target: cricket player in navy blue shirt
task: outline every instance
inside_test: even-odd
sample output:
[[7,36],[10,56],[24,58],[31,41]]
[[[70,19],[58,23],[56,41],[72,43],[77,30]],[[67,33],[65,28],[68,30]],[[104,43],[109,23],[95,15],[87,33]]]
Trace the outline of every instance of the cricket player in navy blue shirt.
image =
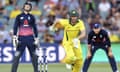
[[23,53],[26,47],[28,48],[30,55],[32,60],[31,60],[33,65],[34,71],[34,72],[38,72],[37,65],[38,67],[37,62],[37,60],[38,58],[35,52],[36,48],[36,46],[39,42],[38,36],[38,32],[36,27],[35,20],[34,16],[29,13],[31,11],[32,7],[31,3],[26,2],[23,7],[23,12],[17,16],[15,22],[13,30],[13,35],[14,33],[13,40],[13,46],[16,47],[16,50],[12,66],[11,72],[17,72],[18,64],[19,64],[19,60]]
[[110,64],[112,68],[113,72],[118,72],[117,65],[116,67],[116,62],[112,53],[111,47],[111,43],[107,32],[104,30],[102,28],[100,24],[94,24],[93,27],[92,31],[89,32],[88,37],[88,51],[87,58],[85,60],[83,67],[82,72],[87,72],[90,64],[95,53],[98,49],[101,49],[105,51],[109,60]]

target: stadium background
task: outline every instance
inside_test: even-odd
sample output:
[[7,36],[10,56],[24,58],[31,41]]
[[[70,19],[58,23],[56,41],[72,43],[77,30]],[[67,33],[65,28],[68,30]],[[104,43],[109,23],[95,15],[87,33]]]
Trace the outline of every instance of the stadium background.
[[[119,65],[120,59],[120,53],[119,55],[120,49],[120,7],[120,0],[27,0],[31,2],[33,6],[33,10],[30,12],[35,16],[36,20],[36,23],[38,28],[39,34],[40,42],[45,44],[48,43],[53,44],[57,43],[59,46],[61,43],[61,42],[63,35],[63,30],[61,29],[57,31],[53,32],[49,30],[49,26],[55,19],[62,18],[67,18],[68,16],[67,14],[70,10],[75,9],[79,12],[80,16],[78,17],[84,21],[87,31],[86,30],[87,34],[91,28],[91,25],[95,23],[101,23],[103,27],[103,28],[107,30],[110,36],[110,39],[112,43],[112,48],[113,52],[118,64],[119,70],[120,68],[120,63]],[[12,39],[12,29],[14,22],[16,16],[22,12],[22,7],[26,0],[4,0],[0,0],[0,57],[2,58],[3,55],[2,54],[3,47],[1,46],[6,46],[6,45],[11,43]],[[93,60],[94,62],[90,68],[90,72],[97,72],[101,71],[106,72],[111,72],[111,70],[109,64],[106,62],[108,61],[106,56],[104,52],[100,50],[96,53],[94,60],[93,58]],[[66,72],[70,71],[66,69],[64,64],[55,63],[49,65],[49,72],[56,72],[57,67],[60,71],[61,72]],[[31,64],[22,64],[24,63],[20,64],[19,71],[21,72],[25,71],[28,72],[32,71],[32,67]],[[8,64],[0,62],[0,72],[9,72],[10,70],[11,63]],[[86,45],[87,41],[87,35],[86,38],[81,41],[82,44],[83,54],[84,59],[86,57],[87,47]],[[102,2],[105,1],[104,3]],[[6,69],[7,68],[9,69]]]

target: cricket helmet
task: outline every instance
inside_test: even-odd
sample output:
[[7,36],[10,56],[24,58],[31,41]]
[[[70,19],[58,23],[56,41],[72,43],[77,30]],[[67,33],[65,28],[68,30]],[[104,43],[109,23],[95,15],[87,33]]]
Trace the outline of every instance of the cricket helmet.
[[77,11],[75,10],[71,10],[69,13],[70,18],[71,16],[75,16],[78,17],[79,15]]

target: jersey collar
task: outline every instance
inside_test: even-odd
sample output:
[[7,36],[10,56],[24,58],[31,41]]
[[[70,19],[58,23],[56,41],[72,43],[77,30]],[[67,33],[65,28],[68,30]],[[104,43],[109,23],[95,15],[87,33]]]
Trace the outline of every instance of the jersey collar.
[[72,25],[71,20],[69,20],[69,24],[72,26],[75,26],[79,21],[78,19],[74,25],[73,23]]

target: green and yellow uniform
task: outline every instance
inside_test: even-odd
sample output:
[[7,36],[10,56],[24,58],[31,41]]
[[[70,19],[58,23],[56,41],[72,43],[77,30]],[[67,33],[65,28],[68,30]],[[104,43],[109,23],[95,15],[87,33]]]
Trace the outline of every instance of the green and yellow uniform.
[[61,19],[60,21],[59,19],[58,25],[57,23],[56,27],[59,26],[60,27],[61,25],[64,29],[64,37],[62,43],[63,46],[65,50],[66,54],[65,58],[61,61],[61,62],[69,64],[74,64],[72,72],[76,72],[80,71],[80,67],[81,68],[83,63],[82,52],[80,43],[80,39],[79,41],[78,48],[75,48],[73,45],[73,39],[78,37],[80,34],[80,32],[85,30],[85,27],[83,21],[78,19],[79,20],[75,23],[77,24],[72,25],[72,23],[71,25],[69,21],[71,20],[68,19]]

